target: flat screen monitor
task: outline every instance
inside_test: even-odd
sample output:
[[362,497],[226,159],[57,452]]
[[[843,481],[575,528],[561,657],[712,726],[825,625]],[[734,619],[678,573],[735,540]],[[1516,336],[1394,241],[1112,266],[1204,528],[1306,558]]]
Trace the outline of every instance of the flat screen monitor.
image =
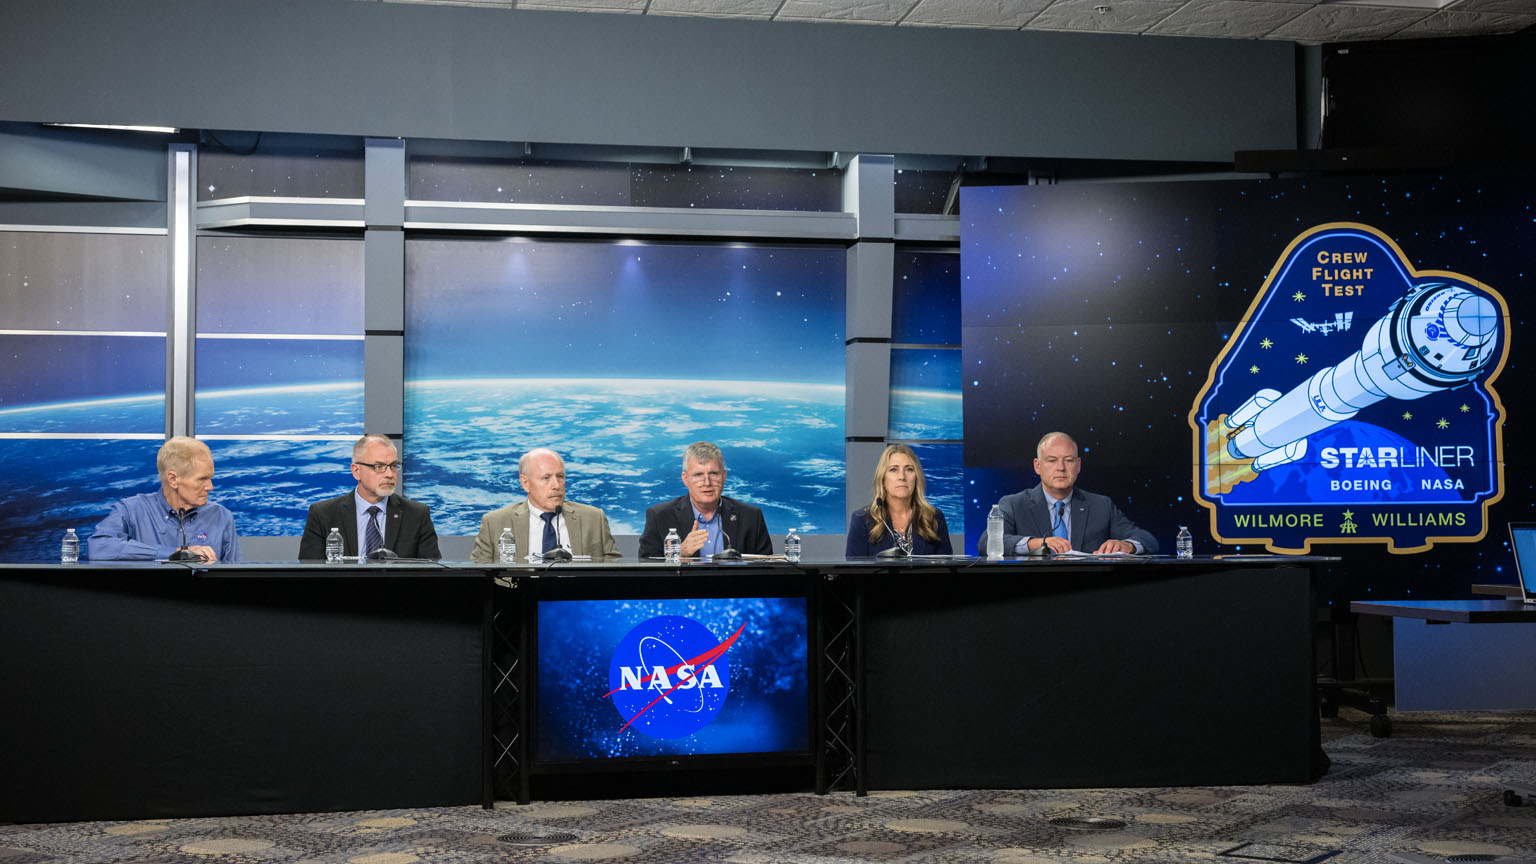
[[1522,591],[1522,595],[1526,603],[1536,603],[1536,523],[1510,523],[1509,528],[1518,577]]
[[695,757],[750,756],[808,760],[811,750],[808,619],[806,596],[778,597],[542,600],[538,602],[534,761],[537,766],[598,767],[628,761],[683,766]]

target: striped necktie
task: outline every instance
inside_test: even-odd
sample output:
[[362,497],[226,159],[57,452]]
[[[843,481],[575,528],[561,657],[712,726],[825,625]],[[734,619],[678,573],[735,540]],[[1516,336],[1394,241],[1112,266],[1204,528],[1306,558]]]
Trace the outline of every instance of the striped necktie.
[[381,512],[379,506],[370,506],[366,511],[369,517],[366,529],[364,557],[367,557],[382,546],[382,538],[377,521],[377,516]]

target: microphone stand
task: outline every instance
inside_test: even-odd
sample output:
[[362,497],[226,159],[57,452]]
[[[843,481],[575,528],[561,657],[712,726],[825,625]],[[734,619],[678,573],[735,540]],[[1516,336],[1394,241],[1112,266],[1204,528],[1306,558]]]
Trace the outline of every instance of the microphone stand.
[[[911,557],[911,552],[902,546],[902,536],[895,530],[893,525],[890,521],[882,519],[885,528],[891,535],[895,544],[892,547],[878,551],[874,557],[881,559],[906,558]],[[910,521],[908,530],[913,531]]]
[[[723,526],[724,520],[720,519],[721,523],[720,533],[725,542],[723,549],[712,556],[710,561],[728,561],[741,560],[741,553],[733,547],[732,541]],[[717,517],[719,512],[717,509]]]
[[185,533],[184,518],[184,511],[178,507],[170,512],[177,517],[181,543],[180,547],[167,558],[167,562],[201,562],[205,560],[202,555],[192,552],[188,546]]
[[[573,554],[563,546],[558,545],[551,549],[543,551],[539,554],[540,563],[550,564],[564,562],[569,562],[573,560]],[[555,518],[564,523],[564,518],[561,505],[554,509]],[[559,528],[555,526],[557,544],[558,544]],[[551,520],[550,525],[554,527],[555,521]]]

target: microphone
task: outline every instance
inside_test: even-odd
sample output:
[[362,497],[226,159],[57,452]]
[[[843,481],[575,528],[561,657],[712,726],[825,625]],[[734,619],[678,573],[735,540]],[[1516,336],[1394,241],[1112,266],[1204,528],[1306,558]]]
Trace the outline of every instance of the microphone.
[[186,539],[184,521],[184,510],[177,508],[172,508],[169,513],[175,516],[177,520],[180,534],[181,546],[165,559],[170,562],[201,562],[205,560],[203,556],[190,550]]
[[[573,560],[572,553],[562,546],[558,545],[551,549],[543,551],[540,555],[540,560],[547,563],[566,562]],[[555,520],[563,520],[563,505],[553,508],[554,519],[550,520],[549,525],[555,526]],[[556,535],[558,543],[558,528]]]
[[[895,545],[887,549],[882,550],[875,555],[876,558],[885,559],[906,558],[911,556],[911,552],[906,547],[911,545],[910,541],[906,541],[904,536],[897,532],[890,522],[882,519],[882,523],[892,536]],[[909,522],[909,531],[914,530]]]
[[730,560],[740,560],[742,556],[740,552],[735,549],[728,534],[724,529],[723,524],[724,520],[722,518],[721,523],[720,533],[725,542],[722,550],[712,555],[711,561]]

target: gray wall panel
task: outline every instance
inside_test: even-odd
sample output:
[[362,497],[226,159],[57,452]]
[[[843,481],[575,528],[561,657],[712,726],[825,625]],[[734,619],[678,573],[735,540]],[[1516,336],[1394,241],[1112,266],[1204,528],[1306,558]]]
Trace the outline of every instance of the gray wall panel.
[[464,139],[1047,157],[1228,160],[1235,149],[1290,148],[1296,145],[1294,46],[1286,42],[737,21],[326,0],[7,0],[6,25],[0,31],[0,120],[164,123],[187,127]]
[[[166,170],[163,135],[54,131],[45,139],[30,134],[30,127],[0,128],[0,188],[42,195],[84,196],[131,201],[159,202],[163,208],[166,192]],[[10,77],[5,75],[6,87],[0,87],[0,112],[6,108]],[[13,22],[6,20],[3,32],[9,32]]]

